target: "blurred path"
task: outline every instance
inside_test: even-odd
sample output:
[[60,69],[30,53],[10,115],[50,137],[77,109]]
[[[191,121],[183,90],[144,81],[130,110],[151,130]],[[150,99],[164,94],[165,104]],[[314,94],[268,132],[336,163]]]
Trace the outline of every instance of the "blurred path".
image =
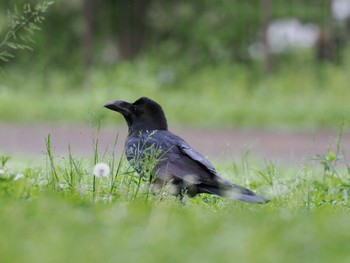
[[[250,150],[251,155],[258,161],[274,161],[287,164],[298,163],[317,154],[325,154],[330,146],[334,151],[336,142],[337,132],[326,131],[304,132],[278,132],[251,130],[249,131],[233,129],[222,129],[218,130],[212,129],[176,128],[171,130],[185,139],[192,147],[212,160],[224,160],[241,158],[246,150]],[[68,144],[70,144],[73,156],[92,156],[93,152],[93,136],[94,131],[91,127],[85,126],[72,126],[64,125],[60,126],[46,125],[45,124],[25,126],[17,124],[0,124],[0,154],[32,157],[45,155],[45,140],[50,133],[54,155],[68,155]],[[117,154],[121,153],[126,135],[126,126],[121,124],[118,127],[102,126],[99,135],[99,149],[100,153],[104,153],[107,149],[112,149],[117,129],[119,132],[119,138],[117,146]],[[348,154],[350,150],[350,133],[345,133],[342,139],[342,145]]]

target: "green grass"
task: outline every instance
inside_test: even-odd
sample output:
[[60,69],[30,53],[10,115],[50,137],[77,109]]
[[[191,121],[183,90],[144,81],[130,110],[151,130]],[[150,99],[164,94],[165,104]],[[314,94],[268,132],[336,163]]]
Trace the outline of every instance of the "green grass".
[[297,128],[301,129],[316,128],[335,128],[342,119],[349,119],[350,115],[348,100],[350,96],[349,81],[350,51],[344,54],[344,63],[339,66],[327,64],[316,67],[307,55],[302,54],[289,63],[280,65],[270,77],[262,77],[260,71],[234,64],[206,65],[196,69],[190,69],[180,62],[167,63],[146,57],[133,62],[124,62],[108,68],[94,68],[81,83],[80,74],[74,70],[68,72],[54,68],[39,70],[34,67],[33,72],[29,77],[27,67],[22,70],[18,67],[9,67],[1,77],[0,86],[0,117],[2,121],[34,123],[44,121],[53,122],[78,123],[90,118],[112,122],[123,119],[101,108],[108,100],[117,99],[133,101],[142,96],[148,96],[159,102],[164,108],[170,123],[177,125],[192,125],[204,127],[221,126],[234,126],[258,128]]
[[54,195],[46,195],[30,202],[7,200],[1,200],[1,257],[4,262],[143,262],[231,262],[235,261],[244,262],[345,262],[349,261],[348,246],[349,239],[348,232],[349,212],[325,209],[311,213],[292,213],[288,211],[273,211],[268,207],[251,208],[225,203],[215,210],[202,204],[192,204],[183,206],[171,201],[150,204],[140,203],[126,203],[120,202],[109,205],[82,205]]
[[[61,157],[55,155],[50,146],[50,138],[47,139],[47,160],[44,164],[19,166],[14,159],[1,158],[0,199],[0,259],[4,262],[192,262],[347,262],[350,258],[348,251],[350,205],[350,171],[342,158],[341,133],[335,151],[318,156],[314,161],[307,161],[299,167],[281,167],[271,162],[261,165],[253,163],[247,155],[228,163],[216,163],[217,169],[222,175],[239,184],[250,188],[260,194],[271,198],[271,202],[265,205],[254,205],[237,202],[214,196],[203,195],[181,201],[176,198],[162,194],[156,196],[149,194],[147,182],[142,181],[133,171],[125,160],[115,158],[113,149],[99,155],[98,140],[94,142],[96,146],[91,158]],[[108,178],[97,178],[93,176],[93,167],[96,162],[105,162],[112,168]],[[15,180],[16,175],[21,173],[23,178]]]

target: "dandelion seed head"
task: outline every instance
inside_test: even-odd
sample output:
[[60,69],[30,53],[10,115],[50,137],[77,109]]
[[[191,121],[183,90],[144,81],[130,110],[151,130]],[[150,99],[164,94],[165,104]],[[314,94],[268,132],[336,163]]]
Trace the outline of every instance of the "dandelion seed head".
[[110,169],[108,165],[104,163],[98,163],[94,166],[93,173],[96,177],[108,177],[109,173],[110,173]]

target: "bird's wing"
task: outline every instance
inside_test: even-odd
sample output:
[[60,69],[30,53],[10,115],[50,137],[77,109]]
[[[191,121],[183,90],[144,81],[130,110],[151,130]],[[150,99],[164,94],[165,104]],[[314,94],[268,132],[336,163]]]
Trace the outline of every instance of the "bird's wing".
[[218,175],[217,172],[210,162],[202,155],[196,151],[191,148],[187,143],[183,142],[181,142],[178,146],[181,152],[189,157],[200,165],[214,175]]

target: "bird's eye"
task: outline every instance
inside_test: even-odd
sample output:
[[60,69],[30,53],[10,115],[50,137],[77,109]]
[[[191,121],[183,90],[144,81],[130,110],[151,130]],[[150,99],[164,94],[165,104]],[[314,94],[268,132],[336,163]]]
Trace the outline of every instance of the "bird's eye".
[[135,106],[132,107],[132,112],[135,113],[139,113],[140,112],[138,108]]

